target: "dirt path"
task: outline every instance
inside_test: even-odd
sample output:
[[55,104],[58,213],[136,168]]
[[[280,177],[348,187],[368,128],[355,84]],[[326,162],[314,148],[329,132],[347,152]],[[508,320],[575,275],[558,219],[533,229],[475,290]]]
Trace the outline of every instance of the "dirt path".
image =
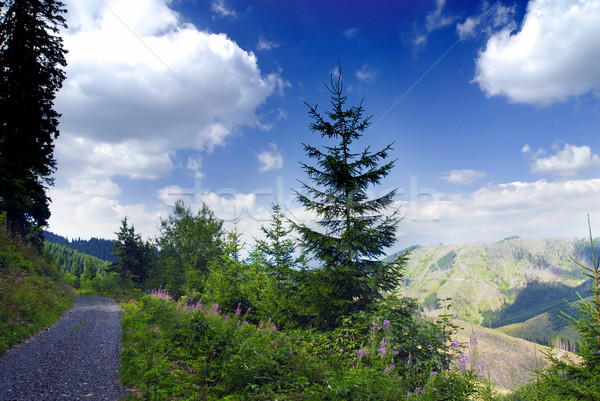
[[121,391],[118,374],[120,363],[121,314],[116,304],[108,298],[100,297],[76,297],[75,304],[56,324],[0,357],[0,400],[118,400]]

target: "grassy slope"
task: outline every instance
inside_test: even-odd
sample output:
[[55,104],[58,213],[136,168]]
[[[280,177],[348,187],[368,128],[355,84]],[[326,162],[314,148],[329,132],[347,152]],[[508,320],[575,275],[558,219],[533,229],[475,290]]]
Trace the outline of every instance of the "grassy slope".
[[511,336],[539,343],[547,343],[552,336],[561,335],[573,339],[577,338],[577,333],[569,327],[565,327],[558,331],[554,330],[551,322],[549,313],[546,312],[529,319],[522,323],[517,323],[497,328],[496,331]]
[[67,288],[57,281],[58,273],[55,267],[41,256],[35,249],[11,237],[4,229],[4,225],[0,220],[0,354],[6,349],[54,322],[67,310],[73,305],[74,298]]
[[478,340],[478,352],[479,356],[477,364],[482,364],[489,370],[491,381],[503,392],[511,391],[527,383],[531,373],[531,369],[535,367],[536,361],[536,354],[539,361],[543,364],[543,356],[540,351],[548,350],[548,348],[505,334],[495,329],[489,329],[461,321],[455,322],[463,328],[457,335],[457,339],[468,344],[470,338],[476,336]]
[[[401,291],[422,301],[435,291],[439,299],[452,298],[453,312],[460,319],[477,324],[482,322],[481,311],[497,310],[505,304],[511,303],[528,281],[537,280],[544,282],[561,282],[574,287],[584,281],[580,271],[569,258],[573,251],[574,241],[567,239],[538,239],[532,240],[513,238],[490,244],[472,243],[464,245],[444,246],[419,248],[412,251],[406,271],[406,284]],[[450,251],[456,254],[450,265],[440,266],[440,262]]]

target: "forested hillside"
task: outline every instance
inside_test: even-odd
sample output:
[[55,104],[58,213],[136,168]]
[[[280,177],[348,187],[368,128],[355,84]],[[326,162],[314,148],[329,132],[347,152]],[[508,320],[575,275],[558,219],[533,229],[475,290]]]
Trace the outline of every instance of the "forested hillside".
[[88,240],[78,239],[69,239],[48,231],[44,231],[44,238],[46,242],[57,244],[73,249],[81,253],[93,256],[99,259],[110,262],[116,262],[117,258],[112,254],[114,250],[113,249],[114,240],[102,239],[93,237]]
[[45,242],[44,247],[44,253],[59,266],[60,270],[64,273],[68,273],[73,276],[78,277],[86,276],[90,278],[104,275],[109,265],[107,261],[59,244],[50,242]]

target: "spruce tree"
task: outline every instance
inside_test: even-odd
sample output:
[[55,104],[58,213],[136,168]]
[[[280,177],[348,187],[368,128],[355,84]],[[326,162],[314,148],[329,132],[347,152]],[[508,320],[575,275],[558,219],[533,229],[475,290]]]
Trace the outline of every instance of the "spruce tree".
[[50,215],[47,189],[53,182],[52,175],[57,165],[53,155],[54,141],[59,134],[58,125],[59,114],[53,108],[56,93],[61,87],[66,74],[63,69],[66,65],[65,52],[59,30],[66,27],[63,15],[66,11],[62,2],[54,0],[10,0],[0,2],[0,211],[5,212],[9,228],[15,233],[37,239],[42,238],[42,228],[46,225]]
[[340,317],[362,310],[397,286],[401,276],[401,265],[384,263],[380,260],[386,249],[394,244],[396,227],[399,221],[395,212],[386,213],[392,205],[396,189],[376,199],[368,199],[367,190],[372,186],[380,184],[382,179],[389,174],[394,164],[393,160],[386,163],[392,144],[377,152],[372,152],[369,147],[359,152],[352,150],[369,126],[370,117],[363,117],[364,110],[361,102],[358,106],[346,107],[347,97],[343,95],[343,84],[340,75],[336,81],[332,75],[330,85],[325,85],[331,94],[331,111],[327,111],[324,116],[314,107],[307,104],[312,122],[309,129],[319,134],[322,139],[336,141],[334,145],[325,145],[322,150],[314,146],[303,144],[307,156],[315,161],[314,165],[301,164],[312,184],[303,184],[303,193],[297,192],[297,198],[302,205],[317,216],[319,228],[313,228],[303,223],[294,225],[308,250],[320,261],[320,265],[305,275],[304,290],[310,308],[320,326],[334,326],[340,322]]
[[122,279],[129,279],[133,282],[139,285],[144,283],[155,262],[156,257],[154,249],[150,243],[142,240],[141,235],[136,233],[133,224],[129,228],[127,218],[123,218],[120,230],[117,234],[117,239],[113,245],[114,250],[113,255],[117,257],[118,261],[110,264],[108,271],[118,273]]

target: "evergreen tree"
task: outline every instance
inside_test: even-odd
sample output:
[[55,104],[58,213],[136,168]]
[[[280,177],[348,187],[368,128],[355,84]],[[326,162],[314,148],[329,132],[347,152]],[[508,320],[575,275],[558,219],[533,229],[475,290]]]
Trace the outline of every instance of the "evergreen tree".
[[160,250],[160,257],[159,261],[167,291],[174,297],[178,297],[186,293],[203,292],[209,264],[219,256],[221,252],[222,221],[216,218],[213,212],[205,205],[194,216],[190,208],[179,200],[175,205],[172,215],[167,219],[161,221],[160,235],[156,242]]
[[38,240],[42,238],[42,229],[47,223],[50,213],[46,190],[53,182],[52,175],[57,165],[53,155],[54,141],[59,134],[58,125],[59,114],[53,109],[55,94],[61,87],[66,74],[62,68],[66,66],[65,52],[58,29],[67,27],[62,14],[66,12],[64,4],[56,0],[10,0],[0,2],[0,211],[5,211],[10,230],[23,236]]
[[264,237],[256,240],[254,249],[251,255],[254,267],[259,267],[261,274],[255,274],[260,280],[260,287],[256,291],[261,293],[258,302],[260,306],[260,311],[266,318],[270,317],[284,328],[300,324],[298,295],[299,291],[298,284],[299,269],[304,265],[305,259],[304,253],[297,250],[297,243],[291,238],[292,228],[286,225],[285,216],[279,203],[271,204],[272,212],[270,225],[260,227]]
[[235,221],[236,225],[233,231],[229,232],[222,244],[219,256],[209,263],[209,273],[207,277],[205,294],[209,302],[218,304],[223,310],[232,311],[236,310],[237,305],[240,304],[246,308],[250,306],[254,306],[250,299],[255,294],[249,294],[250,285],[253,280],[250,276],[252,272],[246,262],[241,256],[244,246],[241,240],[241,235],[237,230],[237,221]]
[[402,274],[399,265],[389,264],[378,260],[395,241],[395,232],[398,221],[396,213],[384,214],[392,204],[396,189],[376,199],[368,199],[367,190],[373,185],[377,185],[393,168],[394,161],[380,165],[388,156],[391,145],[373,153],[368,147],[358,154],[352,150],[369,125],[370,117],[364,118],[362,103],[357,107],[344,108],[347,99],[342,92],[343,86],[340,75],[336,82],[331,76],[331,83],[327,88],[331,94],[332,109],[323,116],[313,107],[307,104],[312,122],[310,126],[311,131],[319,133],[322,138],[338,141],[336,145],[324,146],[324,151],[304,143],[304,148],[308,157],[315,160],[315,166],[301,163],[313,186],[303,183],[304,194],[297,192],[298,201],[307,209],[317,215],[320,229],[314,229],[302,223],[295,226],[308,250],[312,252],[321,263],[319,267],[310,272],[304,282],[310,305],[321,325],[331,326],[339,323],[339,317],[364,309],[384,294],[397,286]]
[[146,279],[148,274],[156,260],[154,249],[150,243],[142,240],[141,235],[136,233],[133,224],[129,228],[127,218],[123,218],[120,230],[117,234],[117,239],[114,243],[114,254],[118,259],[118,261],[110,264],[108,271],[118,273],[122,279],[129,279],[137,284],[142,284]]

